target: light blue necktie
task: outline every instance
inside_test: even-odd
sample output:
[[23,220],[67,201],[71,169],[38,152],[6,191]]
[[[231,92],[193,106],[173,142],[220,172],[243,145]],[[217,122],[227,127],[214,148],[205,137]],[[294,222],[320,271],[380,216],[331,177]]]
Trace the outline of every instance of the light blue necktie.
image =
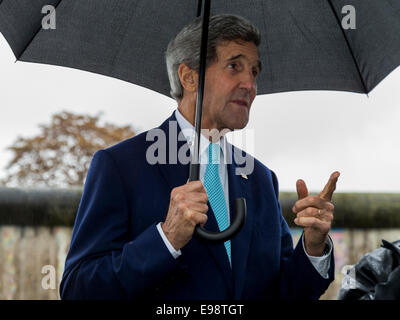
[[[219,166],[221,149],[219,145],[214,143],[209,143],[209,160],[206,169],[204,179],[204,186],[207,192],[209,202],[215,215],[218,225],[220,231],[227,229],[229,225],[224,191],[221,182],[219,174]],[[226,249],[230,264],[231,264],[231,246],[230,239],[224,243]]]

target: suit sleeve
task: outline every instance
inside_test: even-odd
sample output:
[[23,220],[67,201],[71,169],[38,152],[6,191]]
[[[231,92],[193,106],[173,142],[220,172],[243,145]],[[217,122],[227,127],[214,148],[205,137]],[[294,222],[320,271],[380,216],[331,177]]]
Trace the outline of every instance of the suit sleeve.
[[133,240],[129,240],[130,217],[127,200],[121,177],[110,154],[105,150],[99,150],[94,156],[88,174],[75,222],[69,251],[67,256],[64,274],[60,287],[60,295],[62,299],[121,299],[144,298],[175,270],[179,268],[179,262],[174,259],[165,245],[158,231],[155,223],[147,228]]
[[[294,250],[293,245],[292,236],[289,228],[283,216],[280,214],[281,224],[281,241],[280,284],[280,299],[285,300],[318,300],[321,295],[325,292],[329,285],[334,279],[334,262],[333,251],[331,257],[328,278],[326,279],[322,277],[312,264],[304,251],[302,243],[304,234],[303,233]],[[277,200],[278,198],[278,182],[275,174],[272,171],[272,178]],[[278,206],[281,213],[281,208],[278,200]]]

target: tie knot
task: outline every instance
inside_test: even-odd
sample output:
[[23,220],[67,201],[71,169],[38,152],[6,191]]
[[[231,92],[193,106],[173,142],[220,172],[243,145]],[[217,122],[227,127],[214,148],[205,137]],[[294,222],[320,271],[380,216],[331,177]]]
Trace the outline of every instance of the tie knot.
[[215,143],[210,143],[209,146],[209,163],[212,164],[219,164],[220,162],[220,153],[221,149],[219,144]]

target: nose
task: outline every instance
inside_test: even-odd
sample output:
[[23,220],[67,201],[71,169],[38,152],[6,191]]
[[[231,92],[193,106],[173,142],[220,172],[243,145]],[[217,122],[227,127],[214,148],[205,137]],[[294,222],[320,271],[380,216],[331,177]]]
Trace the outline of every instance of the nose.
[[255,91],[256,91],[257,87],[256,79],[251,70],[243,72],[240,83],[240,88],[246,89],[251,93]]

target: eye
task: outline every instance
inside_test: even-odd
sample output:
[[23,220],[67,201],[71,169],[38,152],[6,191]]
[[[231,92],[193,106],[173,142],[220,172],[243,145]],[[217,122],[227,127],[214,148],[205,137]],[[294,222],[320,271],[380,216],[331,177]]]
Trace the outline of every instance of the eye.
[[232,69],[236,69],[237,65],[236,63],[231,63],[227,65],[229,66],[228,67]]

